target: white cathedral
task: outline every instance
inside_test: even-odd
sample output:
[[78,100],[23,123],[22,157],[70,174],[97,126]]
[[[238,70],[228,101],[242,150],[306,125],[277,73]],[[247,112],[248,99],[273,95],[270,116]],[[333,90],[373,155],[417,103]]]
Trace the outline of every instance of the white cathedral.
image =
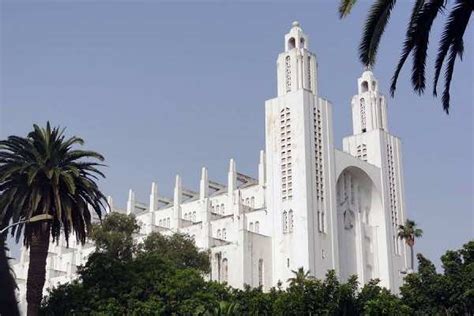
[[[292,271],[302,267],[318,278],[323,278],[329,269],[334,269],[342,280],[354,274],[358,275],[361,284],[378,277],[382,285],[397,293],[410,258],[404,243],[397,236],[397,226],[405,221],[404,195],[400,140],[389,133],[387,121],[387,105],[385,97],[379,93],[378,83],[371,71],[365,71],[357,82],[357,93],[352,99],[353,134],[344,138],[342,151],[334,147],[332,127],[332,104],[319,96],[316,55],[308,50],[309,42],[298,22],[294,22],[290,31],[285,36],[285,49],[277,58],[278,96],[265,102],[265,151],[260,152],[257,178],[239,173],[234,160],[230,160],[227,185],[209,180],[207,168],[202,169],[199,193],[183,187],[181,178],[177,175],[173,199],[159,196],[156,183],[152,183],[149,204],[136,201],[134,192],[130,190],[126,210],[114,207],[111,197],[108,201],[113,211],[135,214],[141,225],[140,239],[152,232],[190,234],[199,248],[210,250],[212,271],[208,277],[241,289],[244,284],[260,286],[267,290],[281,280],[284,284],[292,275]],[[83,265],[94,248],[94,244],[77,245],[73,239],[67,249],[64,242],[50,244],[45,289],[74,279],[77,266]],[[14,267],[19,285],[20,301],[24,304],[26,296],[26,279],[29,257],[24,248],[20,260]]]

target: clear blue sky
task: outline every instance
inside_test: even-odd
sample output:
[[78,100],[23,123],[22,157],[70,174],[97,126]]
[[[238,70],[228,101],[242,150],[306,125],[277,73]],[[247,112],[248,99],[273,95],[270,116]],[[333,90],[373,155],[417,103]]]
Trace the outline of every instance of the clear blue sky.
[[[85,1],[37,1],[31,2],[2,0],[1,5],[1,86],[0,139],[12,134],[25,135],[34,123],[44,124],[47,120],[68,128],[68,133],[85,137],[88,148],[102,152],[107,158],[107,179],[102,182],[103,190],[124,208],[128,189],[133,187],[139,200],[147,201],[151,182],[157,180],[162,194],[171,195],[175,173],[182,174],[184,185],[197,190],[201,166],[208,166],[211,179],[225,181],[229,158],[235,158],[240,171],[256,175],[258,151],[264,147],[264,101],[276,95],[276,56],[283,48],[283,37],[294,20],[299,20],[304,30],[310,37],[310,47],[318,56],[320,94],[332,101],[334,109],[334,131],[337,147],[341,147],[341,138],[351,132],[350,99],[356,91],[356,80],[363,70],[357,59],[357,46],[369,2],[361,1],[347,20],[338,21],[336,1],[231,2]],[[465,61],[456,65],[452,89],[452,113],[447,117],[441,110],[440,100],[428,95],[417,97],[409,85],[410,62],[403,71],[396,97],[389,100],[389,125],[392,132],[400,137],[403,143],[407,205],[408,214],[424,229],[425,235],[418,243],[416,249],[436,261],[446,249],[459,247],[473,236],[473,35],[472,24],[466,35]],[[400,1],[397,6],[380,48],[375,73],[385,94],[398,57],[412,1]],[[431,88],[433,58],[444,17],[439,20],[432,34],[428,79]]]

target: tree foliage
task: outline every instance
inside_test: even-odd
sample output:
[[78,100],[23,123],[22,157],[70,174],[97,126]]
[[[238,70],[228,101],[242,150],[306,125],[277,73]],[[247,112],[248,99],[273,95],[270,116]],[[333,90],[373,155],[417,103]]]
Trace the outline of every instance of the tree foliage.
[[[338,279],[335,271],[329,271],[323,280],[316,279],[307,271],[302,268],[293,271],[294,276],[285,283],[286,287],[281,284],[264,292],[261,286],[255,288],[245,285],[243,289],[236,289],[216,282],[206,281],[205,275],[209,270],[209,254],[198,250],[188,236],[180,235],[164,236],[154,232],[138,244],[122,243],[126,249],[116,251],[115,243],[105,242],[91,255],[86,265],[79,269],[79,279],[51,290],[49,296],[44,300],[42,312],[47,315],[220,315],[412,315],[461,314],[472,315],[474,241],[458,251],[449,251],[442,257],[445,275],[437,274],[434,265],[420,255],[420,272],[408,275],[406,284],[402,288],[402,297],[395,295],[380,285],[378,280],[372,280],[360,288],[356,275],[343,282]],[[103,223],[109,233],[116,229],[131,237],[135,232],[136,219],[130,216],[116,214],[107,216]],[[115,239],[114,234],[104,234],[101,238]],[[117,254],[129,252],[133,253],[129,258]],[[110,252],[108,246],[115,250]]]
[[[446,8],[447,0],[413,0],[413,8],[407,28],[401,55],[392,79],[390,91],[392,96],[394,95],[399,75],[409,55],[413,56],[413,62],[411,79],[414,90],[420,94],[424,93],[426,85],[425,72],[429,37],[434,21]],[[443,109],[449,114],[450,102],[450,89],[456,58],[462,59],[464,50],[464,35],[472,13],[474,9],[474,0],[454,0],[442,33],[435,62],[435,72],[433,86],[433,95],[437,97],[437,87],[442,68],[446,60],[444,89],[442,97]],[[378,48],[383,34],[388,23],[393,9],[397,0],[374,0],[366,19],[359,47],[359,58],[362,64],[369,68],[375,65]],[[340,0],[339,11],[340,18],[346,17],[351,11],[357,0]]]
[[[0,141],[0,227],[5,227],[13,223],[19,223],[10,228],[12,236],[16,234],[17,243],[23,236],[23,242],[30,252],[30,263],[28,269],[26,298],[28,303],[28,315],[37,315],[41,302],[46,271],[46,261],[50,239],[56,241],[62,236],[68,241],[72,233],[79,242],[84,243],[91,227],[91,211],[95,212],[100,217],[106,199],[99,189],[96,181],[105,175],[99,170],[104,157],[96,152],[76,149],[84,144],[83,140],[77,137],[65,138],[64,129],[53,127],[48,122],[44,128],[34,125],[33,130],[26,137],[12,136]],[[51,221],[28,222],[32,217],[48,215]]]

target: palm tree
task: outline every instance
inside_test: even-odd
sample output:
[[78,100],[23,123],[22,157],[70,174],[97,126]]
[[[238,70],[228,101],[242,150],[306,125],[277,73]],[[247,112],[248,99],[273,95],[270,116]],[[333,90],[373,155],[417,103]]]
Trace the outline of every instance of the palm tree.
[[[24,222],[11,228],[11,235],[16,235],[16,242],[23,236],[24,245],[30,249],[30,261],[27,279],[27,315],[38,315],[45,278],[45,270],[50,238],[54,241],[58,241],[62,232],[67,243],[72,232],[79,243],[84,243],[91,226],[91,210],[95,211],[99,217],[106,203],[105,197],[100,191],[96,181],[105,175],[97,169],[103,165],[92,160],[104,161],[103,156],[95,152],[74,149],[74,145],[84,145],[83,139],[76,137],[66,138],[62,129],[52,128],[48,122],[46,128],[41,128],[36,125],[26,138],[14,136],[0,142],[0,226],[6,226],[11,222]],[[52,221],[28,222],[30,218],[43,214],[52,215]]]
[[411,270],[415,269],[414,268],[414,249],[415,239],[421,237],[423,233],[422,229],[417,228],[417,224],[414,221],[407,219],[405,223],[405,225],[399,225],[398,232],[398,237],[403,240],[405,240],[406,244],[410,247],[411,257]]
[[[407,28],[401,56],[393,76],[390,91],[393,98],[399,74],[408,56],[412,53],[413,61],[412,74],[411,79],[414,90],[420,94],[424,94],[425,86],[425,70],[429,37],[432,26],[439,13],[446,8],[447,0],[414,0],[411,16]],[[445,111],[449,114],[450,100],[450,89],[456,57],[462,60],[464,45],[463,37],[474,8],[474,0],[453,0],[454,4],[447,19],[439,44],[438,52],[435,62],[435,73],[433,85],[433,95],[437,97],[437,85],[443,64],[447,57],[447,64],[445,70],[445,83],[442,98],[442,104]],[[396,4],[396,0],[375,0],[366,20],[359,48],[359,60],[367,67],[372,67],[375,63],[378,48],[382,35],[389,20],[392,10]],[[340,18],[347,17],[357,0],[341,0],[339,8]]]
[[289,282],[289,286],[291,287],[296,286],[303,286],[306,280],[310,278],[311,278],[310,273],[310,271],[305,271],[303,267],[301,267],[297,269],[299,270],[294,270],[290,271],[294,274],[294,277],[288,279],[287,282]]

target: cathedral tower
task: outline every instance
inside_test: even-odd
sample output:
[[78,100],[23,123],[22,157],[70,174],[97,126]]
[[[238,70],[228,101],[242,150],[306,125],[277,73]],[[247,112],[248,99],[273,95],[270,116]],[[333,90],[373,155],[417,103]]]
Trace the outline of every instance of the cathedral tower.
[[383,208],[383,223],[378,227],[385,227],[382,238],[386,240],[384,249],[379,249],[378,259],[387,262],[383,265],[386,272],[381,271],[377,277],[387,280],[386,285],[396,289],[401,285],[400,272],[404,273],[407,263],[407,255],[405,245],[398,237],[398,226],[404,223],[405,219],[404,190],[403,182],[401,140],[389,133],[387,121],[387,103],[385,97],[379,93],[378,82],[371,70],[366,70],[358,80],[358,92],[352,99],[353,135],[343,138],[343,150],[351,155],[379,168],[381,175],[381,192]]
[[294,22],[290,31],[285,36],[285,51],[279,54],[277,61],[277,73],[278,97],[267,101],[265,105],[266,117],[267,187],[266,192],[269,212],[273,218],[273,281],[285,281],[292,275],[291,270],[303,267],[317,277],[323,277],[327,270],[337,267],[337,252],[335,252],[336,235],[333,230],[335,218],[330,210],[334,208],[334,158],[331,105],[328,101],[318,97],[317,76],[317,62],[316,55],[308,50],[309,41],[298,22]]

